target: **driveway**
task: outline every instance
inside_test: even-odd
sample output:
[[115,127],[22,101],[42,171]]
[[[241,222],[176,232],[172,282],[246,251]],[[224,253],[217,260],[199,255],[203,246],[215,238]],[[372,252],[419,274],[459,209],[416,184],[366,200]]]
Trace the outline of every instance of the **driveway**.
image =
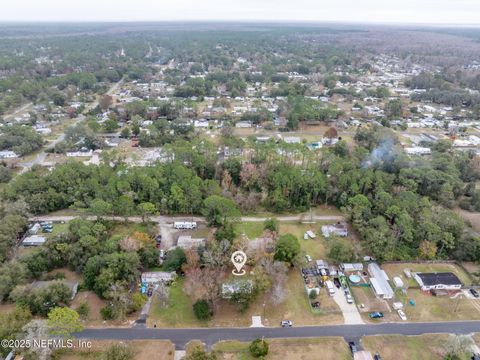
[[334,300],[340,308],[342,312],[344,319],[344,323],[349,325],[358,324],[365,324],[355,304],[354,303],[350,304],[346,300],[343,289],[339,289],[335,288],[335,294],[333,297]]

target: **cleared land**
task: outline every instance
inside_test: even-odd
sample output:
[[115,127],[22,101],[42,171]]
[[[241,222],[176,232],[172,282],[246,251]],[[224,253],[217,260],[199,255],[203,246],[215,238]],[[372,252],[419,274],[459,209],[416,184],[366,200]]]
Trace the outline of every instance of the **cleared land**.
[[[330,338],[306,339],[279,339],[267,340],[269,344],[269,353],[265,359],[279,359],[298,360],[311,359],[334,360],[341,360],[352,359],[346,342],[341,338]],[[249,343],[244,343],[236,341],[227,341],[216,344],[214,348],[219,354],[221,360],[248,360],[253,359],[250,354],[248,349]]]
[[[170,341],[160,340],[136,340],[134,341],[120,342],[129,345],[133,351],[135,360],[174,360],[174,346]],[[58,357],[55,359],[64,360],[98,359],[102,353],[104,351],[114,344],[118,344],[118,341],[94,341],[92,344],[92,348],[88,350],[79,350],[58,352]]]

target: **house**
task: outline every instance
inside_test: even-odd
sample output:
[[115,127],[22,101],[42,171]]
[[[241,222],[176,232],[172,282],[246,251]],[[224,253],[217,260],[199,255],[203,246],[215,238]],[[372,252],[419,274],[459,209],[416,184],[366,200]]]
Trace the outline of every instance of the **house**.
[[322,233],[324,237],[337,236],[344,237],[348,236],[348,232],[347,228],[345,224],[337,223],[338,224],[328,225],[323,225],[321,228]]
[[71,299],[72,301],[75,297],[77,293],[79,284],[78,281],[57,280],[56,280],[51,280],[53,281],[34,281],[30,286],[35,289],[39,289],[44,288],[52,284],[57,282],[60,283],[67,285],[71,292]]
[[42,245],[46,242],[46,238],[44,236],[34,235],[30,235],[32,236],[28,236],[23,240],[22,245],[25,246],[38,246]]
[[386,273],[380,267],[377,263],[370,263],[368,266],[368,271],[370,275],[370,283],[373,289],[376,296],[383,299],[392,299],[394,295],[393,289],[391,287],[388,281],[389,279]]
[[457,276],[451,272],[443,272],[439,273],[415,273],[414,278],[420,286],[423,291],[438,290],[460,290],[463,285]]
[[8,150],[2,150],[4,151],[0,151],[0,159],[7,159],[18,158],[18,156],[15,152]]
[[179,247],[183,249],[197,248],[198,247],[205,246],[205,238],[193,238],[189,235],[183,235],[178,238],[177,245],[177,247]]
[[222,298],[227,299],[231,299],[235,294],[240,293],[251,293],[253,289],[253,284],[252,280],[238,280],[234,281],[225,283],[222,284]]
[[155,272],[145,272],[141,274],[141,282],[144,283],[151,284],[155,284],[162,283],[169,284],[174,281],[176,277],[176,273],[174,272],[168,272],[159,271]]

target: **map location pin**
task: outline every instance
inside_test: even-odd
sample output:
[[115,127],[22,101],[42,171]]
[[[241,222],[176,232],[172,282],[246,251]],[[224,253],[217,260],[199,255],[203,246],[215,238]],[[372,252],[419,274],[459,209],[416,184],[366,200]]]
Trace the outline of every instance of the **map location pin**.
[[237,251],[232,254],[231,259],[232,262],[235,268],[232,272],[233,275],[240,276],[245,275],[246,271],[242,269],[245,264],[247,260],[247,258],[246,254],[242,251]]

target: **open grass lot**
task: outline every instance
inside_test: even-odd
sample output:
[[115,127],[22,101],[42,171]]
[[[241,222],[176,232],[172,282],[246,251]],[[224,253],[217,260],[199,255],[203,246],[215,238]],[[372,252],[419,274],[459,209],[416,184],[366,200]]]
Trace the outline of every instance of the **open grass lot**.
[[409,321],[441,321],[464,320],[476,320],[480,319],[480,312],[478,308],[474,306],[476,300],[472,300],[463,298],[457,299],[452,299],[447,296],[436,297],[417,289],[409,289],[407,293],[408,295],[408,299],[412,298],[415,302],[415,306],[407,305],[404,310]]
[[[162,340],[135,340],[133,341],[122,342],[131,347],[133,351],[135,360],[174,360],[174,346],[170,341]],[[88,350],[72,350],[57,352],[57,356],[56,359],[65,360],[98,359],[103,351],[104,351],[119,341],[92,341],[92,348]]]
[[[267,340],[269,344],[269,353],[264,359],[277,359],[300,360],[306,359],[341,360],[352,359],[346,342],[341,338],[331,337],[333,338],[290,339],[277,339]],[[248,349],[249,343],[244,343],[236,341],[226,341],[215,344],[214,348],[219,354],[219,358],[225,360],[248,360],[253,359],[250,354]]]
[[295,325],[314,325],[338,323],[343,323],[343,316],[332,298],[327,295],[325,291],[321,292],[318,300],[321,304],[321,311],[312,312],[308,299],[305,292],[303,282],[298,271],[291,270],[286,287],[287,295],[286,299],[282,304],[275,306],[270,305],[268,295],[260,294],[244,313],[240,313],[235,305],[226,300],[220,301],[215,312],[213,319],[207,322],[203,322],[196,319],[192,308],[192,300],[184,293],[182,279],[170,287],[170,299],[167,307],[162,307],[158,299],[153,300],[148,320],[148,326],[155,324],[159,327],[203,327],[207,326],[224,327],[247,327],[251,325],[251,317],[255,315],[265,317],[263,323],[267,326],[279,326],[281,320],[286,319],[292,320]]
[[[445,354],[444,345],[449,335],[437,334],[433,335],[428,334],[419,336],[402,336],[398,335],[382,336],[368,336],[362,338],[362,344],[364,348],[372,353],[379,352],[383,360],[430,360],[443,359]],[[465,360],[470,357],[464,357]]]
[[418,284],[413,278],[408,280],[403,272],[404,269],[408,269],[413,272],[452,272],[457,275],[464,285],[471,285],[471,280],[467,273],[458,266],[452,263],[419,264],[413,263],[400,263],[398,264],[383,264],[382,267],[391,279],[395,276],[400,276],[404,282],[409,284],[411,286],[418,286]]
[[[324,259],[326,256],[326,242],[324,238],[320,235],[320,228],[324,223],[319,222],[310,224],[304,224],[297,222],[280,222],[279,233],[281,234],[290,233],[296,236],[300,242],[302,251],[306,254],[310,255],[313,260],[320,259]],[[303,240],[304,233],[309,230],[313,231],[317,235],[315,239],[311,239]]]
[[236,233],[238,236],[242,236],[244,234],[249,239],[254,239],[260,237],[263,233],[264,229],[264,225],[263,222],[240,222],[235,225],[235,229]]

